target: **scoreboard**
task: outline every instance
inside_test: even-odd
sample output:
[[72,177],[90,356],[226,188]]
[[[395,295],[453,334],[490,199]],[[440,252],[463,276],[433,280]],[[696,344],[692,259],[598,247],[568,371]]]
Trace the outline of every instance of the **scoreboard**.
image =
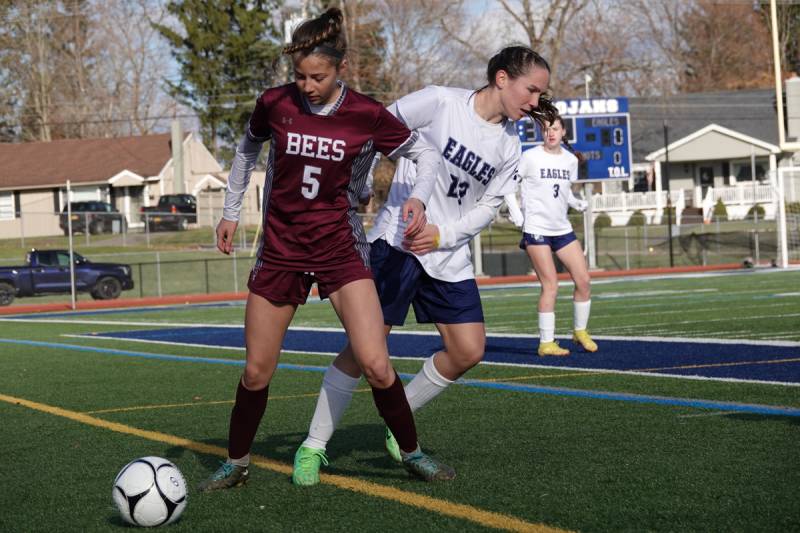
[[[574,149],[582,153],[585,161],[579,166],[579,180],[587,181],[629,180],[631,174],[632,158],[630,136],[630,121],[627,98],[566,100],[554,101],[555,105],[563,119],[566,130],[565,137]],[[517,122],[517,127],[523,151],[543,143],[542,135],[537,125],[527,117]]]

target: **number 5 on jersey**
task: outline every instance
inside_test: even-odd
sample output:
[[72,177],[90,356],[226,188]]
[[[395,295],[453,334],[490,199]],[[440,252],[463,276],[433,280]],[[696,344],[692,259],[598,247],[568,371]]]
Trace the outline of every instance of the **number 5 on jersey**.
[[317,178],[321,173],[321,168],[313,166],[305,165],[304,170],[301,188],[301,194],[309,200],[317,197],[319,190],[319,181]]

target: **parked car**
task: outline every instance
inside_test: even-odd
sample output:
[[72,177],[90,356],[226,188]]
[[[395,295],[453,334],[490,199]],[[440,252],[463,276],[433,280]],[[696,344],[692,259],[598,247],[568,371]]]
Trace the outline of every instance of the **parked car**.
[[[126,230],[126,221],[124,215],[118,212],[116,208],[109,203],[97,201],[82,201],[78,202],[71,202],[72,233],[84,233],[88,232],[92,234],[109,233],[119,233]],[[65,235],[69,235],[67,206],[65,206],[59,218],[59,225]]]
[[[26,264],[22,266],[0,267],[0,305],[10,305],[15,297],[23,297],[51,293],[63,293],[70,292],[70,277],[69,254],[68,250],[33,250],[26,255]],[[131,290],[134,286],[130,266],[125,264],[109,263],[94,263],[77,253],[73,253],[76,291],[89,292],[94,299],[113,299],[118,298],[122,290]]]
[[188,194],[173,194],[160,196],[157,206],[144,207],[140,208],[140,220],[145,223],[149,231],[156,231],[160,229],[186,230],[190,224],[196,223],[197,219],[197,204],[195,196]]

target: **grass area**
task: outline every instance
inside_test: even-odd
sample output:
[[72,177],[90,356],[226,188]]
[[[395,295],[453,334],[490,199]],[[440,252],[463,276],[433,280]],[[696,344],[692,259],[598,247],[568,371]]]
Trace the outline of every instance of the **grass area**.
[[[303,490],[292,486],[285,474],[255,467],[248,487],[203,496],[192,489],[217,466],[218,457],[181,446],[85,424],[0,400],[3,429],[0,452],[13,460],[0,462],[0,474],[10,482],[3,493],[0,531],[107,531],[125,528],[113,509],[110,486],[118,469],[135,457],[152,454],[169,458],[179,466],[191,486],[186,514],[169,531],[265,530],[320,531],[475,531],[487,529],[468,518],[466,509],[495,512],[534,524],[580,531],[788,531],[800,529],[794,493],[800,481],[795,449],[800,433],[800,418],[726,413],[683,407],[454,386],[416,415],[423,446],[455,466],[459,474],[453,483],[427,485],[410,479],[382,452],[382,426],[368,393],[357,393],[328,451],[332,464],[324,471],[345,477],[368,492],[357,493],[327,484]],[[0,393],[88,415],[105,422],[178,436],[192,442],[224,447],[232,396],[241,368],[206,362],[179,362],[30,345],[0,343]],[[594,284],[591,329],[596,334],[799,341],[800,271],[613,281]],[[0,338],[149,353],[241,360],[244,352],[229,349],[141,343],[63,336],[158,327],[120,323],[242,324],[244,307],[236,304],[224,307],[185,306],[173,309],[129,310],[108,315],[77,315],[63,323],[0,323]],[[480,365],[467,377],[577,389],[800,407],[797,387],[597,373],[579,375],[550,368],[521,368]],[[308,428],[321,373],[298,368],[279,370],[271,386],[269,407],[252,452],[289,465]],[[534,333],[536,289],[521,287],[482,291],[489,332]],[[370,482],[410,497],[422,496],[462,506],[449,515],[381,498]],[[339,322],[328,304],[301,306],[294,325],[335,327]],[[563,286],[557,308],[557,333],[566,334],[571,324],[570,288]],[[313,367],[329,365],[329,356],[287,352],[281,362]],[[395,360],[399,372],[415,373],[419,361]],[[407,328],[430,331],[409,318]],[[131,408],[127,411],[90,413],[115,408]]]

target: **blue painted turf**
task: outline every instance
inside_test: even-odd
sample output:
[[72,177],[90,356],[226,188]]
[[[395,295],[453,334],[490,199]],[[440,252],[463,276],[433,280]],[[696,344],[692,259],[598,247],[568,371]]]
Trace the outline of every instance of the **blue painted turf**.
[[[684,407],[740,413],[746,413],[770,416],[779,416],[800,417],[800,408],[789,407],[683,398],[668,397],[554,387],[462,379],[456,383],[463,386],[537,394],[544,394],[571,397]],[[231,359],[187,356],[121,350],[99,347],[37,341],[0,338],[0,344],[35,346],[43,348],[98,353],[105,355],[194,363],[217,364],[243,366],[244,361]],[[287,364],[280,363],[277,368],[300,371],[315,372],[324,372],[327,367]],[[409,379],[414,376],[408,374],[399,374],[404,379]]]
[[[613,370],[648,371],[664,374],[743,379],[782,382],[800,383],[800,348],[750,344],[728,344],[705,342],[652,342],[636,340],[599,340],[600,350],[593,354],[583,353],[571,341],[561,342],[574,353],[566,358],[541,358],[536,356],[537,339],[491,335],[487,339],[485,360],[492,362],[544,365],[563,368],[571,367]],[[104,333],[103,337],[187,343],[216,347],[244,347],[244,329],[206,327],[202,328],[172,328]],[[337,353],[347,343],[344,332],[289,329],[282,346],[287,351]],[[411,334],[393,331],[388,340],[390,354],[395,357],[426,357],[443,348],[439,334]],[[790,362],[781,360],[798,359]]]

